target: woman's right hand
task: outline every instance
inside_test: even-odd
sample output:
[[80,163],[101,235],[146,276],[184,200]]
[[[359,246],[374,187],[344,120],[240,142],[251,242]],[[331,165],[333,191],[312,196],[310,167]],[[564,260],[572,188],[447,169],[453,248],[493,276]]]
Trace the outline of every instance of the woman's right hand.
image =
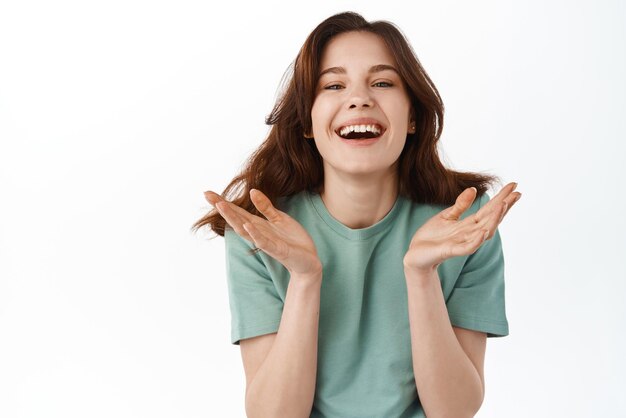
[[322,265],[319,259],[314,242],[305,229],[294,219],[287,214],[275,208],[268,197],[257,189],[250,189],[250,200],[266,219],[252,214],[240,207],[222,198],[219,194],[209,191],[205,192],[205,199],[214,206],[236,233],[281,263],[293,276],[306,278],[311,277],[321,277]]

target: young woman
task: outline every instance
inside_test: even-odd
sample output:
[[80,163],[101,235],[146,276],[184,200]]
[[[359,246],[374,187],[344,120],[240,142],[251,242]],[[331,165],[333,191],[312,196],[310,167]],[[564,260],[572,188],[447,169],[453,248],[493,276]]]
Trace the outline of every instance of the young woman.
[[398,28],[386,21],[368,22],[356,13],[342,13],[326,19],[309,35],[296,59],[291,80],[266,122],[273,126],[267,138],[221,195],[208,190],[204,196],[216,208],[193,225],[196,229],[204,225],[225,238],[226,264],[232,320],[232,343],[240,345],[247,384],[244,404],[249,417],[472,417],[480,408],[484,395],[483,365],[487,337],[508,336],[504,299],[504,263],[498,225],[521,195],[510,182],[491,199],[485,191],[497,177],[449,170],[440,161],[436,148],[443,126],[443,104],[436,89]]

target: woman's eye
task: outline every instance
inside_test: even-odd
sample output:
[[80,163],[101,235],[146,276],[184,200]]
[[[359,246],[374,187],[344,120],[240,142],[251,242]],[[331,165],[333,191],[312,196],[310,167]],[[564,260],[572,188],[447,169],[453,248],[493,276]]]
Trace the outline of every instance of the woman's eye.
[[[392,83],[381,81],[382,82],[377,82],[372,85],[375,87],[392,87],[393,85]],[[324,88],[324,89],[329,90],[337,90],[342,89],[345,87],[339,84],[333,84],[325,87]]]

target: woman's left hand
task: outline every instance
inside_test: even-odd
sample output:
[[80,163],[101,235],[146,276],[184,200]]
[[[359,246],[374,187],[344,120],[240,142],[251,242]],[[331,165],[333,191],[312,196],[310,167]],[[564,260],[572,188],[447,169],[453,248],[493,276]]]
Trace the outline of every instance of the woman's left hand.
[[498,194],[485,204],[474,214],[459,221],[460,216],[471,206],[476,197],[477,192],[475,188],[467,188],[458,196],[454,205],[447,208],[435,215],[417,230],[412,239],[403,261],[405,272],[411,272],[416,274],[433,272],[441,262],[452,257],[473,254],[486,239],[490,239],[508,211],[521,197],[521,193],[514,191],[518,184],[511,182],[502,188]]

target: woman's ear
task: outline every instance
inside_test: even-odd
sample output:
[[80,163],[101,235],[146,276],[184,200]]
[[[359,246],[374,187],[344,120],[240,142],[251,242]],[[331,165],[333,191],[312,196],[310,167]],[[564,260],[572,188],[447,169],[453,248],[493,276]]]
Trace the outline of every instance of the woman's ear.
[[[302,125],[301,126],[301,127],[303,134],[302,134],[304,138],[308,139],[312,139],[313,137],[313,136],[312,132],[308,131],[306,127]],[[312,127],[308,129],[312,130]]]
[[414,134],[416,131],[416,124],[415,119],[413,116],[413,112],[411,112],[411,115],[409,120],[408,127],[407,129],[409,134]]

